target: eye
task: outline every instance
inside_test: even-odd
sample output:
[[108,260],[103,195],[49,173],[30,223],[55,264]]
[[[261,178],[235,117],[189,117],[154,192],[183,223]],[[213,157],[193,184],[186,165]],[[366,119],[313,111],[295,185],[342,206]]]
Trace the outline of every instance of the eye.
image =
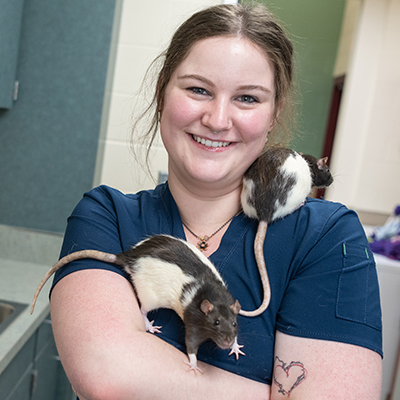
[[234,327],[236,327],[237,323],[235,322],[233,322],[232,325]]
[[220,323],[219,319],[218,321],[217,319],[214,323],[214,325],[218,326]]
[[256,97],[249,95],[243,95],[239,97],[238,98],[238,99],[240,102],[249,104],[254,103],[258,103],[259,101]]
[[208,93],[205,89],[198,87],[191,87],[187,88],[187,90],[193,92],[194,94],[201,95],[208,95]]

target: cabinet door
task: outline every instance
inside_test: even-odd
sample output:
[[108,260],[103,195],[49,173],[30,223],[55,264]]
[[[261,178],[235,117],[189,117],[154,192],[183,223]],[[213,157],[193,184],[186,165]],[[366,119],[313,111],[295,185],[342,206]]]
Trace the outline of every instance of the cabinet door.
[[32,400],[56,400],[58,365],[59,361],[54,357],[55,346],[53,347],[49,342],[44,351],[39,358],[35,363],[36,376],[32,391]]
[[32,376],[31,371],[27,371],[20,381],[18,385],[15,389],[5,400],[30,400],[31,388]]
[[0,400],[68,400],[75,399],[72,389],[65,374],[58,356],[54,340],[50,321],[46,320],[32,336],[3,372],[0,376]]
[[0,400],[30,400],[30,391],[31,373],[33,366],[33,362],[36,338],[34,334],[10,363],[0,376]]
[[71,400],[73,392],[60,362],[52,333],[51,321],[48,318],[39,328],[37,335],[37,344],[35,362],[34,362],[36,374],[32,392],[32,400]]
[[18,54],[22,21],[23,8],[24,0],[0,0],[0,59],[0,108],[10,109],[13,104],[14,90],[16,78]]

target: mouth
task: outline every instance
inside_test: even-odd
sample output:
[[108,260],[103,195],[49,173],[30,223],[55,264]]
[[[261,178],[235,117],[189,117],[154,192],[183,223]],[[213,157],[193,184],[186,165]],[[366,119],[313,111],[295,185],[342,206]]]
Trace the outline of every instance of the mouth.
[[232,144],[231,142],[213,141],[209,139],[200,138],[200,137],[193,135],[191,135],[194,141],[207,147],[214,148],[223,148],[227,147]]

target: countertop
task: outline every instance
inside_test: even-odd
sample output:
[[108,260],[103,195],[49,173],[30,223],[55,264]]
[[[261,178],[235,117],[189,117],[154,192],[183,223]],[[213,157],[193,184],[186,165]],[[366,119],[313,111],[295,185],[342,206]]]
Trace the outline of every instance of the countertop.
[[30,306],[32,298],[38,284],[49,268],[51,266],[0,258],[0,299],[22,303],[29,305],[21,313],[0,335],[0,375],[15,356],[48,315],[50,310],[48,295],[52,279],[47,282],[38,299],[33,315],[30,314]]

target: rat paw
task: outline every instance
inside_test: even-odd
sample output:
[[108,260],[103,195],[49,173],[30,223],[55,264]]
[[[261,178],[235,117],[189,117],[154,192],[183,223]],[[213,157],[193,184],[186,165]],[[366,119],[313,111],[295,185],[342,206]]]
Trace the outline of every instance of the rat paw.
[[191,371],[195,371],[194,372],[196,376],[198,372],[199,373],[203,374],[203,371],[196,365],[192,365],[191,363],[185,362],[185,363],[189,368],[188,367],[187,372]]
[[235,341],[231,348],[231,350],[229,354],[229,356],[233,354],[235,354],[237,360],[239,359],[239,355],[245,355],[245,353],[240,350],[240,349],[244,347],[244,345],[238,345],[237,340],[235,337]]
[[186,365],[189,366],[188,372],[193,370],[195,374],[200,373],[202,374],[203,372],[197,365],[197,358],[195,354],[188,354],[189,360],[189,362],[185,362]]
[[147,316],[147,311],[143,309],[141,309],[141,312],[145,325],[146,332],[147,331],[151,333],[161,333],[160,328],[161,330],[161,326],[153,326],[154,320],[150,322]]
[[161,330],[161,326],[153,326],[154,320],[150,322],[149,320],[145,321],[146,329],[146,331],[147,331],[151,333],[161,333],[160,328]]

